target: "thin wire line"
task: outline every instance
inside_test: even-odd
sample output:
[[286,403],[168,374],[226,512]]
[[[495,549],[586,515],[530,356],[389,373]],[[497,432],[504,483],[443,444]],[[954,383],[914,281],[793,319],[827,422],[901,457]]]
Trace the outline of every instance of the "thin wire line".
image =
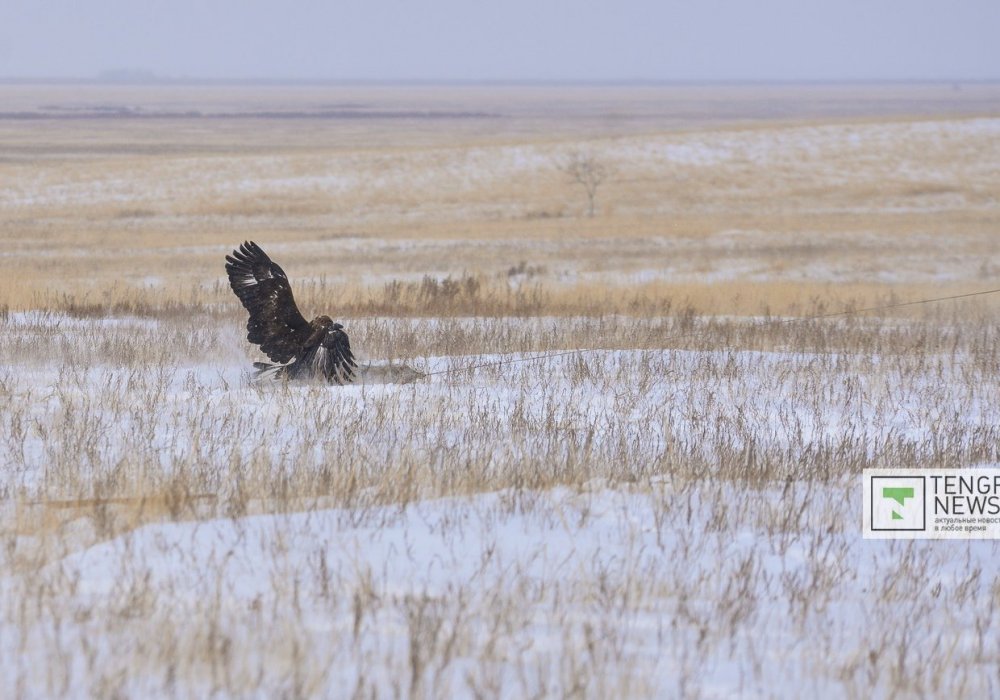
[[843,311],[789,319],[782,319],[781,323],[816,320],[840,316],[905,307],[930,303],[974,297],[1000,293],[1000,288],[994,289],[927,299],[889,304],[885,305],[858,309],[848,309]]
[[[1000,288],[989,290],[911,301],[827,313],[772,321],[778,324],[790,324],[871,312],[974,297],[1000,293]],[[580,348],[576,349],[536,355],[484,362],[458,368],[452,368],[425,373],[425,377],[469,371],[489,367],[563,357],[591,352],[603,352],[608,350],[603,348]],[[703,329],[664,338],[662,342],[669,342],[708,334],[709,330]]]

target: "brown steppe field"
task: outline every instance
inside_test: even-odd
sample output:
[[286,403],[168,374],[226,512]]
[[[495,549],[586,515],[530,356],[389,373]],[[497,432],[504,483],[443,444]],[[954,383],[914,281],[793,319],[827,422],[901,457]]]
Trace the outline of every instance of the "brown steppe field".
[[[994,542],[862,541],[860,470],[870,467],[1000,467],[1000,294],[978,294],[1000,289],[1000,84],[790,85],[528,85],[10,84],[0,88],[0,697],[797,697],[986,697],[1000,693],[1000,550]],[[245,315],[225,279],[224,256],[244,240],[255,240],[285,269],[304,315],[327,313],[343,323],[362,362],[407,364],[427,375],[414,383],[328,386],[254,382],[248,369],[262,355],[245,341]],[[568,173],[574,160],[598,173],[591,216],[586,188]]]

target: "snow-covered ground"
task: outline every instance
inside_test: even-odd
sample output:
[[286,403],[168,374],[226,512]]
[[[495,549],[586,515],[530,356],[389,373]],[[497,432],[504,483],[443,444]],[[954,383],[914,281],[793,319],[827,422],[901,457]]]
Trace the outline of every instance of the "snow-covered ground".
[[[709,347],[603,350],[538,359],[521,353],[409,355],[405,361],[430,374],[416,384],[339,387],[250,384],[245,349],[235,335],[186,322],[9,314],[3,322],[0,392],[6,404],[0,429],[5,457],[0,565],[0,696],[435,697],[748,697],[997,696],[999,546],[993,542],[862,541],[861,466],[998,466],[1000,408],[994,330],[958,319],[833,321],[797,335],[794,324],[768,325],[770,350],[739,349],[748,320],[722,319],[687,335]],[[649,332],[639,319],[541,319],[353,322],[357,346],[425,341],[520,346],[514,331],[610,338]]]
[[[189,330],[187,326],[141,319],[81,319],[32,313],[10,315],[6,324],[11,352],[39,342],[59,352],[0,367],[0,379],[16,410],[9,411],[5,441],[9,464],[0,481],[5,492],[77,497],[78,474],[107,473],[136,458],[152,474],[171,474],[198,464],[265,460],[271,472],[301,472],[334,461],[377,465],[401,459],[507,465],[583,459],[605,464],[622,461],[645,473],[679,455],[708,464],[741,458],[751,448],[771,465],[771,478],[799,474],[814,448],[821,445],[843,463],[827,476],[851,472],[853,465],[908,457],[934,461],[946,450],[956,459],[975,459],[1000,431],[999,390],[991,359],[980,355],[981,336],[973,349],[955,345],[954,334],[973,332],[921,323],[827,321],[818,327],[831,338],[808,341],[836,345],[840,333],[873,345],[920,343],[919,353],[794,350],[796,327],[777,320],[777,329],[792,334],[769,352],[734,347],[708,350],[637,349],[417,356],[405,362],[428,376],[414,384],[363,384],[341,387],[250,382],[248,347],[230,328]],[[367,361],[363,337],[380,333],[447,343],[484,335],[519,345],[522,336],[541,340],[570,332],[582,338],[612,339],[618,334],[671,342],[712,341],[712,325],[684,330],[637,320],[535,318],[359,321],[350,324],[359,357]],[[194,352],[221,353],[195,362],[173,355],[182,341]],[[747,320],[722,321],[748,333]],[[118,352],[130,366],[108,360]],[[774,322],[749,320],[761,329]]]
[[[573,490],[515,491],[397,505],[150,525],[68,556],[39,570],[30,583],[16,576],[4,578],[0,650],[7,666],[0,687],[5,696],[63,694],[76,698],[113,691],[134,697],[156,694],[321,697],[432,695],[438,697],[615,696],[682,697],[856,697],[960,689],[967,698],[997,694],[996,546],[989,542],[873,542],[860,539],[860,479],[841,487],[801,485],[759,490],[713,481],[682,485],[665,478],[640,491],[595,482]],[[37,591],[61,591],[57,599],[36,600]]]

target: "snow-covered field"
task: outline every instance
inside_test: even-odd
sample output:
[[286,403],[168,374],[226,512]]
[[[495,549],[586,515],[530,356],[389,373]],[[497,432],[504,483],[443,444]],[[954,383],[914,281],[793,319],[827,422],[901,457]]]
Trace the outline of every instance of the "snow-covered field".
[[992,543],[863,542],[860,537],[859,479],[840,487],[800,484],[759,490],[711,479],[679,484],[664,476],[634,490],[593,481],[573,489],[519,490],[394,505],[150,525],[67,556],[24,577],[10,575],[3,583],[4,695],[250,695],[263,697],[432,695],[439,697],[613,696],[760,697],[919,695],[995,696],[997,689],[996,548]]
[[[862,468],[1000,467],[1000,294],[830,317],[827,313],[1000,288],[1000,91],[983,86],[755,86],[595,88],[223,87],[0,86],[0,98],[35,117],[0,123],[0,468],[0,697],[870,698],[1000,697],[1000,544],[987,541],[864,541],[861,536]],[[304,315],[336,315],[363,361],[402,363],[427,375],[414,383],[329,386],[250,382],[244,315],[224,278],[223,256],[248,237],[259,241],[286,270]],[[607,173],[593,207],[565,166],[582,157]],[[156,118],[101,117],[100,106],[133,105]],[[356,105],[369,116],[322,117],[331,104]],[[413,109],[436,118],[381,119],[374,115]]]
[[[238,332],[180,321],[86,320],[11,313],[2,324],[4,358],[44,337],[48,355],[6,362],[0,373],[4,400],[4,546],[0,551],[0,694],[5,696],[474,697],[733,697],[997,695],[998,547],[994,542],[863,541],[860,534],[861,466],[1000,465],[1000,380],[995,329],[960,314],[906,319],[788,323],[734,319],[692,328],[655,327],[663,338],[691,340],[689,347],[607,350],[524,361],[524,353],[438,355],[433,344],[461,333],[469,349],[488,341],[522,345],[515,329],[537,336],[560,329],[572,338],[648,335],[653,326],[638,319],[492,319],[356,321],[351,326],[358,347],[385,347],[425,325],[430,349],[404,360],[431,375],[413,384],[335,387],[248,383]],[[120,362],[100,361],[100,353],[134,353]],[[186,337],[189,353],[173,354]]]

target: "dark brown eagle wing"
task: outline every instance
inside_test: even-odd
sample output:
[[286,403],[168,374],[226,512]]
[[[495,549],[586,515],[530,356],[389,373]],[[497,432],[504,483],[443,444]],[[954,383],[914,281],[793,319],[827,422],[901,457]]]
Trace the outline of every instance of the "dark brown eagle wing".
[[357,364],[350,346],[349,339],[341,324],[337,323],[326,334],[321,346],[326,350],[324,374],[328,380],[338,384],[348,383],[354,381]]
[[244,243],[230,255],[226,256],[226,269],[232,289],[249,313],[247,325],[249,342],[259,345],[264,353],[274,362],[285,363],[297,358],[315,330],[302,315],[296,306],[288,279],[283,270],[253,241]]

